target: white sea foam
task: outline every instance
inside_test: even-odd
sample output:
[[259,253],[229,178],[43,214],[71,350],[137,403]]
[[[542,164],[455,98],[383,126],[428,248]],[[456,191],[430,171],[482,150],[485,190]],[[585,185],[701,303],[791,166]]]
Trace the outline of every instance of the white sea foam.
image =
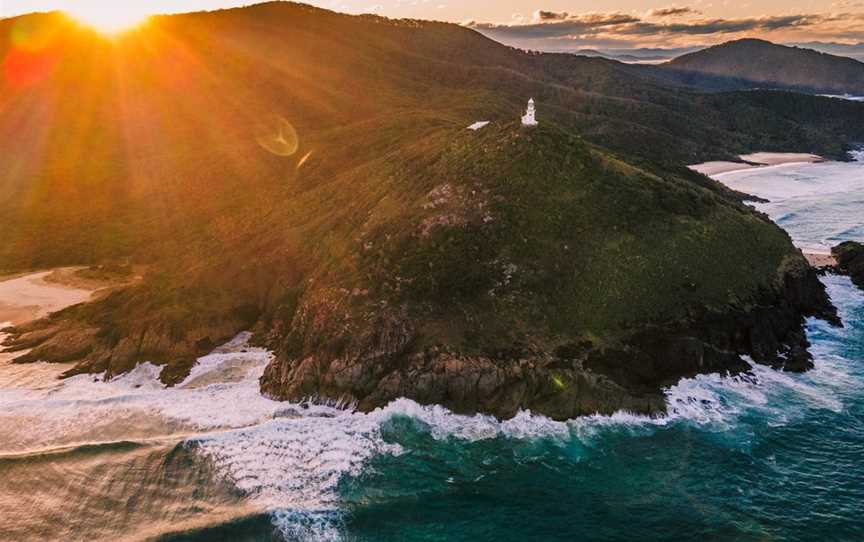
[[[574,439],[587,446],[600,442],[607,431],[643,433],[684,425],[722,433],[737,428],[740,433],[748,423],[788,424],[806,415],[811,409],[842,410],[844,393],[855,386],[856,379],[850,377],[850,362],[831,349],[831,335],[818,343],[816,370],[804,375],[781,373],[756,365],[750,374],[730,378],[707,374],[683,381],[667,389],[668,415],[654,418],[624,413],[559,422],[524,411],[506,422],[485,415],[459,416],[440,406],[423,406],[404,398],[368,414],[327,407],[279,403],[260,396],[257,382],[272,354],[262,349],[248,347],[246,334],[200,360],[185,380],[175,388],[165,388],[158,381],[159,368],[145,363],[129,374],[104,382],[91,376],[81,376],[33,389],[0,390],[0,426],[6,431],[12,418],[26,420],[20,431],[35,434],[43,446],[51,443],[47,435],[62,436],[61,442],[81,441],[92,435],[111,438],[110,428],[120,425],[116,438],[136,438],[135,432],[177,435],[242,492],[250,503],[270,512],[275,526],[290,540],[340,540],[344,531],[340,486],[345,479],[360,475],[372,459],[385,453],[397,457],[408,451],[384,436],[388,423],[398,417],[410,417],[418,429],[439,440],[456,439],[468,443],[492,439],[540,440],[565,446]],[[844,314],[864,301],[846,278],[830,278],[828,287]],[[845,334],[813,321],[811,328],[823,334]],[[7,452],[10,440],[0,446]]]
[[723,377],[719,375],[703,375],[681,381],[667,390],[668,421],[681,421],[724,430],[742,423],[743,418],[750,416],[774,426],[788,424],[800,419],[815,410],[826,410],[837,413],[844,411],[847,399],[850,403],[858,392],[864,371],[860,366],[860,360],[850,360],[842,355],[843,341],[848,339],[850,333],[860,333],[857,311],[864,305],[864,296],[846,277],[828,276],[823,279],[847,327],[834,329],[824,322],[816,320],[808,321],[809,335],[819,334],[811,349],[815,359],[815,368],[804,374],[796,374],[773,370],[767,367],[753,364],[750,373],[734,377]]
[[[0,426],[3,432],[0,454],[19,453],[105,441],[156,438],[184,438],[255,504],[272,512],[274,523],[288,539],[323,540],[338,539],[340,528],[338,484],[344,477],[357,476],[369,459],[379,454],[400,454],[400,446],[386,443],[381,434],[383,425],[398,415],[413,418],[436,439],[454,438],[472,441],[494,438],[569,438],[568,425],[524,412],[502,423],[489,416],[458,416],[439,406],[423,406],[403,398],[368,414],[321,406],[295,405],[268,400],[259,393],[259,378],[273,354],[247,345],[249,334],[242,334],[231,343],[198,360],[187,378],[174,388],[167,388],[157,380],[161,368],[145,362],[126,374],[105,382],[102,375],[80,375],[62,381],[55,378],[65,367],[46,364],[23,366],[0,364]],[[47,378],[37,382],[18,378],[24,368],[32,375],[43,371]]]
[[864,102],[864,96],[860,96],[847,94],[838,95],[834,94],[823,94],[819,96],[830,98],[839,99],[851,101],[857,101]]
[[195,438],[199,451],[213,462],[226,478],[232,482],[252,501],[273,513],[274,524],[290,539],[334,540],[338,538],[340,519],[338,485],[345,476],[357,476],[370,458],[379,453],[398,453],[398,447],[387,445],[381,437],[379,424],[375,417],[343,412],[328,412],[328,418],[306,413],[293,419],[274,419],[255,427]]
[[811,409],[824,409],[836,412],[842,411],[844,404],[835,396],[835,390],[821,382],[815,374],[803,375],[781,372],[754,363],[749,372],[739,376],[725,377],[717,374],[703,375],[684,380],[666,390],[670,420],[689,422],[720,430],[726,430],[740,423],[742,418],[749,415],[758,415],[759,419],[775,425],[784,425],[804,415]]
[[[590,444],[607,431],[653,431],[682,422],[726,431],[747,411],[761,410],[771,415],[773,422],[784,423],[782,416],[790,403],[799,402],[835,410],[842,406],[827,399],[813,381],[802,381],[801,375],[786,375],[756,366],[753,375],[730,378],[708,375],[682,381],[668,390],[669,416],[656,418],[620,413],[610,416],[593,416],[560,423],[525,411],[505,422],[485,415],[459,416],[440,406],[423,406],[404,398],[368,414],[320,406],[302,406],[274,402],[259,396],[257,381],[271,354],[245,345],[243,336],[227,347],[201,359],[187,379],[176,388],[165,389],[158,381],[159,368],[148,364],[106,383],[85,375],[11,399],[0,391],[0,423],[29,412],[28,430],[35,433],[66,432],[68,439],[82,439],[81,426],[95,425],[97,434],[104,436],[108,426],[123,423],[124,439],[134,425],[146,427],[145,413],[158,417],[174,432],[198,430],[185,441],[241,491],[252,504],[270,512],[275,526],[290,540],[339,540],[343,532],[339,485],[346,477],[358,477],[371,459],[381,454],[401,455],[404,451],[400,445],[387,441],[381,433],[386,423],[398,416],[410,417],[434,439],[473,442],[490,439],[543,440],[565,444],[573,438]],[[777,402],[784,393],[794,396],[789,400]]]
[[358,476],[370,459],[381,454],[399,455],[404,452],[400,445],[386,442],[381,432],[387,422],[399,416],[410,417],[428,430],[433,438],[441,440],[453,438],[472,442],[501,437],[518,439],[533,438],[567,439],[570,434],[568,425],[524,412],[503,423],[488,415],[463,416],[454,414],[439,406],[423,406],[404,398],[369,413],[341,411],[328,407],[285,406],[281,417],[251,428],[195,437],[192,441],[200,452],[217,466],[226,478],[235,484],[247,497],[272,513],[274,523],[288,539],[309,540],[338,540],[341,532],[339,483],[346,477]]
[[[161,368],[145,363],[126,374],[105,382],[101,375],[81,375],[60,381],[55,378],[66,367],[43,364],[25,366],[0,364],[0,426],[5,434],[1,452],[17,452],[54,446],[66,446],[113,439],[148,438],[201,431],[249,426],[270,419],[281,404],[260,395],[257,381],[272,356],[266,350],[246,347],[244,334],[227,349],[201,358],[189,377],[177,387],[167,388],[157,380]],[[51,377],[38,383],[19,377],[23,369]]]

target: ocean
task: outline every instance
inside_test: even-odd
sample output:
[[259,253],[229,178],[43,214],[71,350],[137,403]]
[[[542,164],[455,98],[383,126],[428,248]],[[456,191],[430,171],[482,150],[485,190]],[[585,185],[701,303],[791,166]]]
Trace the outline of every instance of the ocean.
[[[45,364],[22,366],[0,364],[0,540],[333,541],[620,541],[864,541],[864,295],[845,277],[828,276],[823,279],[846,325],[840,330],[814,320],[807,325],[817,368],[806,374],[785,374],[755,365],[751,374],[732,378],[708,375],[682,381],[666,391],[669,415],[653,419],[623,413],[556,422],[525,412],[503,423],[487,416],[462,416],[402,399],[368,415],[328,407],[277,403],[259,395],[257,381],[271,354],[248,345],[246,334],[203,358],[183,384],[168,390],[156,381],[157,369],[147,364],[107,383],[86,375],[58,381],[59,368]],[[804,248],[822,251],[844,239],[864,240],[864,163],[827,163],[779,166],[719,175],[727,185],[772,200],[759,205]]]

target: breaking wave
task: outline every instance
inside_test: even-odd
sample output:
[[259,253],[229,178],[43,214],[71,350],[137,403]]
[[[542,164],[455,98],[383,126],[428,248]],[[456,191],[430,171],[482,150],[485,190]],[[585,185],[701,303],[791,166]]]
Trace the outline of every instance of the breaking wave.
[[816,344],[817,369],[805,375],[784,374],[755,364],[750,373],[734,377],[706,375],[684,380],[667,390],[668,415],[654,418],[624,413],[559,422],[524,411],[506,422],[485,415],[459,416],[439,406],[422,406],[405,398],[368,414],[322,406],[285,404],[265,399],[258,391],[258,380],[271,355],[268,351],[248,346],[246,333],[212,354],[200,359],[187,379],[175,388],[165,388],[158,380],[159,368],[145,364],[128,374],[103,383],[99,377],[80,376],[30,389],[4,387],[0,392],[0,422],[5,438],[0,463],[32,461],[35,456],[50,455],[55,461],[73,457],[79,462],[84,456],[140,453],[173,442],[165,449],[173,453],[177,445],[191,458],[208,465],[213,475],[238,492],[243,502],[270,517],[280,536],[288,540],[339,540],[345,536],[348,509],[344,504],[345,484],[364,475],[370,463],[387,456],[392,462],[415,453],[411,439],[423,438],[464,448],[487,441],[505,450],[532,442],[540,447],[539,458],[554,454],[553,450],[595,447],[614,434],[649,436],[683,426],[710,432],[747,432],[750,425],[784,426],[815,411],[842,412],[846,401],[860,386],[861,376],[837,350],[847,334],[856,332],[853,309],[864,305],[864,299],[845,279],[830,277],[829,289],[852,327],[837,331],[818,322],[810,322],[811,335],[821,338]]
[[[864,450],[864,295],[845,278],[830,276],[823,279],[847,327],[838,330],[816,320],[807,324],[817,368],[804,375],[778,372],[758,365],[739,376],[701,375],[666,389],[668,414],[656,418],[624,413],[559,422],[524,411],[506,422],[484,415],[467,416],[401,399],[368,414],[313,404],[283,404],[260,395],[258,380],[273,354],[250,345],[247,333],[199,360],[183,383],[167,389],[158,381],[159,367],[147,364],[111,380],[85,375],[57,381],[62,369],[48,364],[19,366],[0,360],[0,481],[0,539],[183,540],[474,540],[575,539],[613,540],[617,526],[627,522],[650,538],[667,539],[673,527],[683,541],[719,538],[747,540],[813,538],[852,540],[862,527],[860,502],[864,502],[860,457]],[[802,246],[825,247],[836,239],[861,238],[862,172],[844,164],[815,164],[725,175],[724,182],[773,200],[764,207]]]

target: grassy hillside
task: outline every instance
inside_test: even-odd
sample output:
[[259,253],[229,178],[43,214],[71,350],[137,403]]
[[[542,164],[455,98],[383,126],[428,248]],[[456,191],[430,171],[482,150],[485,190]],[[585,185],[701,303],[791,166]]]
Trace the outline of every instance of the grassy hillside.
[[836,56],[804,48],[783,46],[756,39],[742,39],[681,56],[663,65],[668,77],[679,78],[683,81],[700,85],[719,86],[732,85],[738,88],[774,88],[797,89],[802,91],[860,95],[864,93],[864,63],[848,57]]
[[[786,324],[795,328],[802,312],[815,310],[806,292],[776,324],[779,335],[762,346],[763,332],[726,315],[760,312],[757,321],[771,330],[775,309],[785,305],[776,296],[804,264],[783,231],[725,195],[673,174],[660,176],[626,164],[552,122],[529,130],[513,122],[494,124],[478,132],[448,130],[427,138],[428,146],[403,164],[382,164],[385,176],[369,182],[354,178],[356,192],[309,194],[338,204],[341,210],[302,237],[314,240],[318,266],[305,282],[277,297],[258,323],[259,333],[280,356],[261,382],[272,396],[294,400],[314,396],[348,399],[368,410],[403,395],[467,412],[482,410],[509,417],[525,406],[558,417],[624,408],[652,413],[663,406],[657,388],[689,373],[742,367],[734,353],[751,353],[759,360],[774,364],[778,341],[788,340]],[[691,328],[707,312],[719,326],[707,332],[727,353],[679,350],[663,341],[678,334],[698,345]],[[643,332],[660,345],[637,345]]]
[[[752,291],[771,287],[783,259],[789,254],[787,237],[761,218],[720,196],[673,175],[660,177],[625,164],[551,123],[534,130],[523,130],[514,123],[493,126],[477,134],[466,132],[453,133],[438,161],[410,175],[421,196],[417,203],[399,206],[399,213],[362,237],[374,247],[364,253],[364,260],[374,271],[374,283],[382,293],[417,306],[437,306],[447,312],[443,319],[452,322],[473,311],[478,298],[486,305],[482,321],[495,322],[486,340],[498,340],[529,322],[549,333],[571,335],[575,329],[587,336],[607,334],[634,323],[683,317],[684,308],[698,304],[723,306],[737,289]],[[718,271],[715,256],[722,253],[726,264]],[[400,285],[398,277],[415,277],[410,283]],[[501,314],[513,319],[502,321]]]
[[[0,22],[0,33],[16,38],[0,42],[7,69],[0,95],[0,145],[6,158],[0,166],[0,226],[9,233],[0,253],[0,268],[11,269],[129,257],[152,259],[170,249],[185,252],[190,244],[215,236],[211,217],[227,220],[254,198],[268,199],[268,191],[283,180],[306,152],[330,172],[355,168],[390,141],[404,141],[398,131],[464,127],[478,119],[505,120],[517,118],[529,95],[538,98],[541,118],[577,131],[585,138],[646,167],[667,167],[754,150],[801,150],[840,156],[846,140],[864,138],[864,106],[817,100],[787,106],[782,96],[702,96],[664,87],[613,62],[562,55],[529,55],[501,46],[470,30],[445,24],[345,16],[294,4],[276,3],[235,10],[158,18],[139,32],[111,42],[54,14],[13,19]],[[277,131],[282,118],[298,132],[303,150],[289,161],[268,153],[255,142],[261,130]],[[338,145],[351,133],[365,152],[355,153]],[[8,59],[35,57],[17,77]],[[396,120],[391,139],[380,138],[379,125]],[[329,145],[325,155],[311,144]]]

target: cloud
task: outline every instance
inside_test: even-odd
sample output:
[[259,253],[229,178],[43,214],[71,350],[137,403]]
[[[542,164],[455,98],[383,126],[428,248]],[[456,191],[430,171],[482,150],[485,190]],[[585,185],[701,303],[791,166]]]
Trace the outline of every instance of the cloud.
[[659,18],[688,16],[693,15],[701,15],[701,12],[695,9],[688,7],[683,7],[671,6],[669,7],[652,9],[646,14],[650,17]]
[[529,20],[514,20],[506,24],[486,23],[470,23],[471,27],[493,39],[515,46],[535,49],[558,50],[596,44],[619,44],[627,46],[663,45],[670,46],[693,45],[695,40],[708,44],[740,37],[761,37],[783,41],[815,37],[844,40],[864,40],[864,13],[771,15],[737,18],[706,18],[693,8],[672,6],[651,10],[644,16],[618,12],[573,14],[568,12],[537,10]]
[[656,23],[641,21],[615,29],[622,35],[652,35],[656,34],[665,35],[683,34],[688,35],[704,35],[771,31],[812,26],[819,22],[820,18],[807,15],[791,15],[787,16],[772,16],[738,19],[715,19],[676,23]]
[[570,15],[566,12],[555,12],[538,10],[535,13],[534,19],[540,21],[557,21],[566,20]]
[[502,25],[491,23],[472,23],[470,26],[484,33],[506,36],[511,36],[518,39],[557,38],[589,32],[596,32],[604,28],[611,28],[640,22],[639,18],[627,14],[619,13],[571,15],[565,12],[536,11],[533,16],[531,22],[523,24],[512,24]]

